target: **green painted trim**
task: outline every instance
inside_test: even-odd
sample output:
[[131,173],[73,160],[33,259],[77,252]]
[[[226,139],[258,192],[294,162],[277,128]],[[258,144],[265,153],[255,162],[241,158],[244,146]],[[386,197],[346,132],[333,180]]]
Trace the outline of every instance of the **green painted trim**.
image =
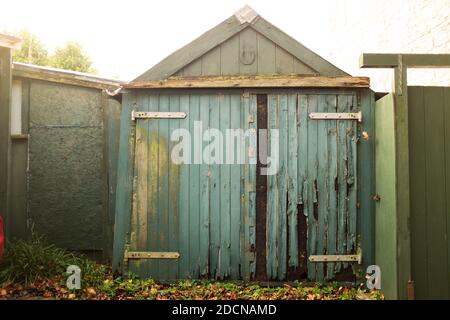
[[131,119],[131,112],[136,106],[136,98],[135,94],[124,94],[123,99],[120,126],[119,159],[118,157],[117,172],[116,205],[115,214],[114,236],[113,257],[113,271],[123,271],[123,257],[125,246],[125,242],[130,229],[132,198],[133,175],[134,165],[134,161],[135,125]]
[[407,299],[407,285],[409,280],[411,280],[411,257],[410,224],[410,204],[409,189],[410,185],[409,180],[409,139],[408,116],[407,89],[407,66],[403,64],[401,55],[399,58],[398,65],[394,70],[394,83],[395,89],[394,106],[395,128],[396,157],[397,195],[397,224],[398,228],[397,233],[398,275],[399,286],[398,299]]
[[361,245],[363,264],[364,268],[375,263],[375,229],[374,202],[372,198],[375,193],[375,181],[374,177],[375,171],[375,127],[374,92],[369,89],[365,89],[358,93],[363,120],[359,132],[359,136],[364,131],[368,133],[369,137],[367,141],[359,137],[359,147],[357,148],[358,156],[358,197],[360,205],[358,212],[359,219],[359,233],[361,237],[360,241]]
[[360,68],[394,68],[399,65],[398,58],[400,55],[403,60],[403,64],[409,67],[419,68],[438,67],[450,67],[450,54],[362,54],[360,57]]

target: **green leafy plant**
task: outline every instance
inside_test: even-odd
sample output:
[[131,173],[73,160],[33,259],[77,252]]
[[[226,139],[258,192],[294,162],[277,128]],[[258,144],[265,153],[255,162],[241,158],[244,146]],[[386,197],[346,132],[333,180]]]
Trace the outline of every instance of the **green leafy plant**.
[[0,263],[0,283],[21,283],[28,284],[36,281],[60,277],[65,278],[65,274],[66,270],[69,265],[76,265],[80,267],[82,271],[82,283],[83,287],[91,287],[100,285],[103,282],[106,271],[105,266],[99,265],[84,256],[75,254],[59,248],[53,245],[45,243],[42,237],[37,236],[33,236],[30,241],[20,240],[14,242],[8,245],[6,252]]

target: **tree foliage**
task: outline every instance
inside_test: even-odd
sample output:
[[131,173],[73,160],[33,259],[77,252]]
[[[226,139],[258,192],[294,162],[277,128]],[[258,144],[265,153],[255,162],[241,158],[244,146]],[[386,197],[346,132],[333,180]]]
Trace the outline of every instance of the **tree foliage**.
[[27,63],[32,64],[39,65],[43,66],[48,65],[48,53],[41,41],[33,34],[26,30],[22,30],[15,35],[22,39],[22,44],[20,49],[14,50],[13,55],[13,60],[17,62]]
[[74,42],[67,42],[63,47],[56,49],[56,50],[49,60],[49,66],[64,69],[82,72],[88,72],[95,73],[95,71],[92,67],[92,63],[88,55],[84,51],[80,43]]
[[22,30],[15,35],[22,39],[22,45],[20,49],[14,50],[13,57],[13,61],[18,62],[27,63],[36,65],[45,66],[81,72],[85,72],[96,73],[96,71],[92,66],[92,62],[89,56],[83,49],[81,43],[70,41],[63,46],[56,49],[54,53],[50,56],[44,45],[37,36],[26,30]]

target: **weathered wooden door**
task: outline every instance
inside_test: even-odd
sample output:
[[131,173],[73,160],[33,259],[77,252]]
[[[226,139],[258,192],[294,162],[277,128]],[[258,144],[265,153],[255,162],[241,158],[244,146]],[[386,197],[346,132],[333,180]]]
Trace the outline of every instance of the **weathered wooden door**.
[[[255,166],[249,158],[254,156],[256,149],[250,139],[246,139],[241,147],[237,144],[228,144],[228,129],[254,130],[256,115],[256,104],[254,96],[239,92],[230,94],[155,94],[149,93],[136,96],[135,110],[143,112],[142,117],[135,116],[135,139],[132,138],[134,160],[133,169],[133,196],[124,256],[128,270],[141,276],[164,280],[183,278],[218,278],[249,279],[254,265],[254,200]],[[188,160],[180,164],[173,161],[172,153],[179,142],[171,139],[175,132],[180,129],[190,137],[190,147],[179,152]],[[206,149],[209,144],[218,139],[224,143],[213,151]],[[172,115],[177,112],[185,113],[185,118],[176,118]],[[149,112],[159,112],[158,118],[148,118]],[[206,159],[205,152],[215,156],[212,163]],[[239,153],[245,158],[245,163],[239,163],[236,158]],[[232,154],[235,158],[229,159]]]
[[[136,115],[129,141],[129,174],[132,181],[129,217],[124,212],[116,232],[116,257],[124,257],[125,269],[142,276],[163,280],[183,278],[257,279],[274,279],[279,280],[308,278],[314,280],[334,279],[336,274],[349,269],[350,263],[342,261],[357,254],[357,134],[360,107],[354,92],[303,91],[252,94],[240,91],[220,93],[136,93],[125,102],[124,116],[131,117],[131,109],[143,112],[142,117]],[[174,163],[172,153],[179,141],[172,139],[174,132],[180,129],[190,134],[190,147],[182,153],[188,153],[189,162]],[[261,176],[261,149],[264,137],[258,129],[268,129],[266,157],[271,157],[270,170]],[[208,162],[204,158],[211,140],[223,139],[224,147],[217,149],[220,161]],[[245,138],[242,145],[229,145],[229,129],[241,129]],[[152,112],[162,112],[164,116],[156,118],[146,117]],[[173,117],[176,112],[185,114],[184,118]],[[236,161],[239,153],[244,157],[243,162]],[[260,140],[248,139],[252,134]],[[343,260],[334,263],[336,256]],[[308,261],[313,256],[320,260]],[[273,163],[278,164],[273,172]],[[125,224],[122,232],[120,223]]]
[[269,150],[276,148],[279,153],[279,169],[277,175],[268,175],[267,246],[267,278],[275,279],[297,278],[307,273],[307,277],[312,280],[334,279],[336,274],[349,267],[349,263],[321,262],[320,256],[316,262],[308,261],[309,257],[322,255],[329,256],[328,261],[333,261],[332,255],[356,255],[357,217],[357,132],[360,107],[354,93],[326,93],[322,92],[310,93],[305,91],[285,94],[269,94],[268,99],[268,115],[267,120],[269,133],[275,130],[279,131],[279,140],[269,145]]

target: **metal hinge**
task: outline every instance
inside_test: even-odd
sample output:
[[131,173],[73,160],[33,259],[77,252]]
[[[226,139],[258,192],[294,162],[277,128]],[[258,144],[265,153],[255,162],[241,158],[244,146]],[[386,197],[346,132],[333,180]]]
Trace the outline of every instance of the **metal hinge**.
[[125,257],[127,260],[132,259],[178,259],[180,255],[178,252],[158,252],[130,251],[126,251],[125,253]]
[[184,112],[138,112],[133,110],[131,114],[131,118],[133,122],[134,120],[138,119],[182,119],[186,118],[187,114]]
[[324,113],[314,112],[309,114],[310,119],[317,120],[358,120],[358,122],[362,122],[362,112],[360,111],[361,112],[351,113]]
[[316,263],[323,262],[358,262],[358,264],[361,264],[362,260],[362,256],[361,254],[358,254],[354,255],[313,255],[309,256],[309,261],[312,262],[318,262]]

